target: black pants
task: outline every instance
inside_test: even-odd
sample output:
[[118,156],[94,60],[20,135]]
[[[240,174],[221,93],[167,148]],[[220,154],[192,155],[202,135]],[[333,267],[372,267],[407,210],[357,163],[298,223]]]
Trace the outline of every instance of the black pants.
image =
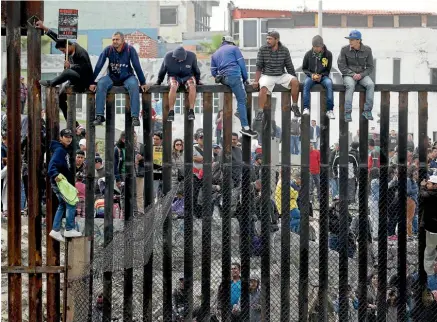
[[21,103],[21,114],[24,114],[24,112],[26,100],[22,100]]
[[[75,71],[71,69],[65,69],[62,73],[54,78],[50,83],[51,86],[56,86],[64,83],[68,81],[70,86],[70,84],[74,86],[76,91],[83,91],[86,87],[81,83],[80,74]],[[68,108],[67,101],[67,96],[65,86],[63,86],[60,91],[59,96],[59,105],[64,117],[67,121],[67,112]]]

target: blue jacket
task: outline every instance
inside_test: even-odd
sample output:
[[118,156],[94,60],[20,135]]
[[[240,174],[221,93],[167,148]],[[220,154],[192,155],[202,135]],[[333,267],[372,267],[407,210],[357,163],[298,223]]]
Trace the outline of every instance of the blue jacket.
[[170,77],[175,77],[179,83],[184,83],[190,78],[194,76],[196,80],[196,83],[199,83],[201,74],[197,63],[197,59],[196,55],[192,52],[186,51],[186,59],[180,62],[176,60],[173,56],[173,52],[169,52],[165,55],[164,60],[159,71],[158,76],[157,83],[161,84],[163,81],[166,74]]
[[419,191],[417,183],[409,178],[407,180],[407,196],[414,200],[417,205],[418,202],[418,193]]
[[58,141],[52,141],[50,147],[51,152],[53,153],[49,163],[48,170],[48,175],[50,178],[52,183],[55,183],[55,179],[59,174],[63,174],[70,183],[73,177],[72,168],[70,162],[70,157],[68,149],[64,146]]
[[95,80],[99,74],[105,63],[107,58],[109,59],[108,74],[115,84],[121,85],[125,80],[134,75],[133,68],[136,73],[141,85],[147,84],[140,64],[138,55],[135,48],[125,43],[120,53],[112,46],[107,46],[100,55],[94,71],[93,80],[93,84],[96,84]]
[[227,43],[223,43],[219,49],[212,55],[211,60],[211,73],[214,78],[218,75],[229,76],[242,76],[243,82],[245,82],[248,80],[248,76],[246,67],[244,59],[241,52],[238,47]]

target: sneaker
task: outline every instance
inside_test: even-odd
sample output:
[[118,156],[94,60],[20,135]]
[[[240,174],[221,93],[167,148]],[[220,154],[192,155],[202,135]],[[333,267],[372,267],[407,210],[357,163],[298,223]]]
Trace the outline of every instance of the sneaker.
[[301,114],[306,115],[310,115],[310,110],[308,108],[304,108],[303,113]]
[[301,115],[301,113],[300,113],[298,105],[295,103],[293,103],[291,107],[291,111],[293,112],[295,117],[300,117]]
[[331,111],[327,111],[326,116],[330,119],[332,120],[335,119],[335,116],[332,110]]
[[254,138],[257,137],[258,133],[249,128],[242,128],[240,131],[241,134],[246,136]]
[[262,121],[263,115],[263,111],[259,111],[256,116],[255,120],[260,121]]
[[194,111],[193,109],[189,109],[188,114],[188,120],[191,121],[195,120],[195,116]]
[[236,118],[240,119],[240,114],[241,113],[238,112],[234,113],[235,117],[238,117]]
[[174,115],[175,117],[174,110],[170,110],[167,117],[167,122],[173,122],[174,120]]
[[70,229],[72,230],[68,230],[64,231],[64,237],[67,238],[81,237],[82,235],[82,233],[74,229]]
[[61,233],[59,232],[61,231],[57,231],[51,230],[51,233],[50,231],[49,236],[56,240],[60,242],[65,242],[65,240]]
[[352,120],[351,113],[346,112],[344,118],[346,123],[347,122],[352,122]]
[[97,126],[102,125],[103,122],[105,122],[105,117],[102,115],[97,115],[93,123],[94,126]]
[[52,86],[51,85],[49,80],[40,80],[39,82],[41,86],[48,87]]
[[369,121],[373,120],[373,117],[371,111],[365,111],[361,114]]
[[139,126],[141,125],[140,122],[139,118],[136,116],[132,116],[132,126],[137,127],[135,126]]

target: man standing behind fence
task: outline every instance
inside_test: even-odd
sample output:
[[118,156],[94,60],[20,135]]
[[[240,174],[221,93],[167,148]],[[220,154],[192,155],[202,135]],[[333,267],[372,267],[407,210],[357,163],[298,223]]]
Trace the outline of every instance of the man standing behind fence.
[[420,197],[422,201],[423,209],[423,215],[424,225],[426,232],[426,246],[424,256],[424,268],[428,275],[434,275],[434,264],[437,257],[437,253],[436,249],[437,245],[437,214],[435,210],[437,202],[437,176],[434,175],[427,181],[424,180],[421,184]]
[[[133,69],[134,69],[139,80],[143,91],[147,90],[149,86],[146,84],[146,80],[142,71],[138,55],[134,47],[129,45],[125,42],[123,33],[116,31],[112,37],[112,46],[106,47],[100,56],[95,68],[93,78],[93,84],[88,87],[92,91],[96,91],[96,85],[97,83],[96,104],[96,118],[93,125],[100,125],[105,122],[104,111],[107,92],[114,86],[123,86],[127,89],[129,93],[132,121],[132,126],[140,126],[139,115],[139,90],[138,81],[134,74]],[[109,60],[108,70],[108,74],[104,76],[96,83],[95,81],[102,69],[107,59]]]
[[371,48],[363,44],[361,33],[357,30],[352,30],[346,39],[349,39],[349,45],[342,47],[338,60],[338,66],[343,76],[344,84],[346,88],[345,99],[345,122],[351,122],[352,104],[355,87],[357,82],[366,89],[366,98],[363,115],[368,120],[373,120],[372,112],[374,95],[374,83],[370,76],[374,70],[373,57]]
[[167,80],[170,87],[169,96],[169,111],[167,119],[168,122],[174,122],[174,107],[176,100],[177,91],[180,85],[184,85],[186,90],[188,91],[189,109],[188,114],[188,120],[194,120],[195,118],[194,110],[196,99],[196,84],[200,85],[200,71],[197,62],[196,54],[190,51],[186,51],[183,47],[179,46],[173,51],[166,54],[158,74],[158,79],[155,85],[160,85],[164,79],[165,75],[168,75]]
[[211,56],[211,73],[217,83],[221,83],[230,87],[236,98],[237,102],[237,108],[242,128],[239,133],[251,137],[256,137],[257,133],[250,128],[247,116],[246,97],[246,91],[244,85],[248,80],[248,75],[243,56],[241,52],[234,42],[233,38],[230,36],[224,36],[222,40],[222,46]]
[[258,52],[256,65],[257,69],[254,82],[251,84],[256,90],[259,86],[260,91],[259,96],[259,105],[260,111],[257,115],[256,120],[262,120],[263,110],[267,100],[267,95],[271,95],[272,92],[276,84],[280,85],[289,89],[291,88],[292,103],[291,108],[296,118],[301,116],[298,105],[297,106],[299,95],[299,84],[289,51],[279,40],[280,36],[277,31],[272,31],[267,34],[267,44],[261,47]]

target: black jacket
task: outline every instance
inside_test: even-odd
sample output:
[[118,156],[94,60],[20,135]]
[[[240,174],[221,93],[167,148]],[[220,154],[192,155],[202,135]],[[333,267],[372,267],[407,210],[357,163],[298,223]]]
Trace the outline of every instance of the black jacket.
[[323,50],[320,57],[314,53],[312,49],[307,52],[304,57],[302,67],[303,72],[309,77],[313,74],[319,74],[323,76],[329,76],[331,70],[332,64],[332,53],[324,46]]
[[[93,70],[91,62],[89,56],[88,52],[77,43],[72,43],[75,47],[75,52],[73,56],[69,57],[70,65],[72,70],[76,71],[80,76],[81,81],[84,88],[88,88],[89,85],[93,83]],[[47,36],[51,37],[56,43],[58,40],[58,36],[53,30],[49,29],[47,32]]]
[[423,211],[424,225],[426,230],[432,233],[437,233],[437,213],[435,209],[437,204],[437,190],[429,190],[425,188],[427,187],[422,187],[420,191],[420,197],[422,201]]
[[159,71],[157,83],[162,83],[166,74],[170,77],[176,77],[180,83],[186,82],[189,78],[194,76],[196,80],[196,83],[199,83],[201,74],[197,62],[197,57],[193,52],[187,51],[187,55],[185,60],[179,62],[174,58],[172,56],[174,52],[169,52],[165,55],[164,60]]

